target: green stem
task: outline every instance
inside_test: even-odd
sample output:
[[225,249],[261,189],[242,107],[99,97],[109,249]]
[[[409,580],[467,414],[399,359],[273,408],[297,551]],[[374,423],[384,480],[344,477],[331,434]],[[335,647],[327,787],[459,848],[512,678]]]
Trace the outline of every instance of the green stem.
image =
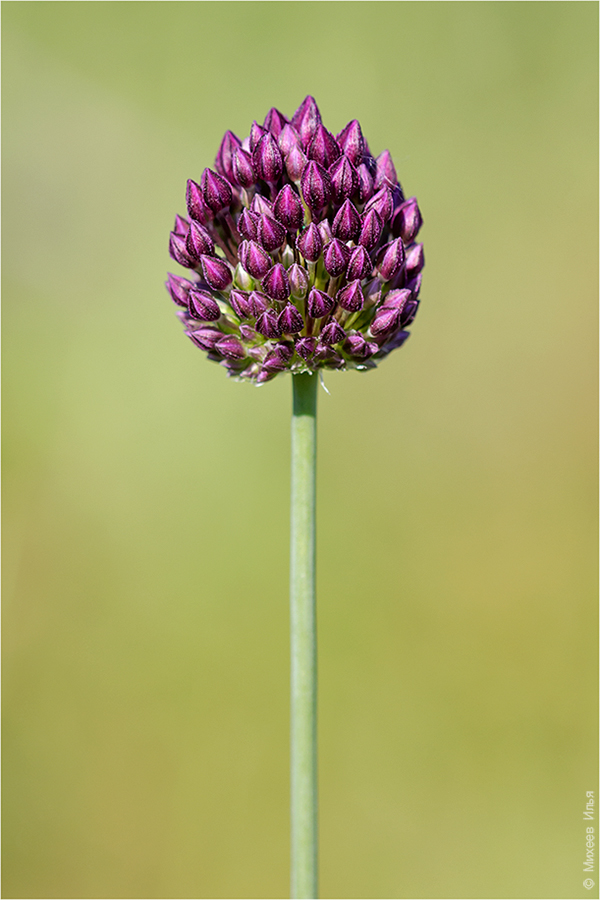
[[291,898],[317,898],[317,722],[316,617],[315,594],[316,418],[318,376],[314,374],[293,375],[292,456],[291,477],[291,560],[290,583],[291,620]]

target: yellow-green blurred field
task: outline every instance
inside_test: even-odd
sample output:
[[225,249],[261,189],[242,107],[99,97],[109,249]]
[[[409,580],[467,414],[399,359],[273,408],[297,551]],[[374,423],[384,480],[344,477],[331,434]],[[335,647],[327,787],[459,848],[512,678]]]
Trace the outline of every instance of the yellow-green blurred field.
[[281,898],[288,892],[288,668],[287,551],[290,379],[281,378],[259,390],[234,383],[184,337],[163,286],[173,216],[184,211],[184,182],[210,164],[226,128],[242,135],[275,104],[289,115],[310,91],[334,132],[357,116],[375,153],[389,147],[407,193],[420,198],[427,261],[421,307],[410,342],[372,373],[330,373],[319,401],[319,582],[321,895],[331,898],[572,898],[598,895],[583,888],[584,796],[595,784],[595,445],[597,4],[588,2],[4,2],[4,898]]

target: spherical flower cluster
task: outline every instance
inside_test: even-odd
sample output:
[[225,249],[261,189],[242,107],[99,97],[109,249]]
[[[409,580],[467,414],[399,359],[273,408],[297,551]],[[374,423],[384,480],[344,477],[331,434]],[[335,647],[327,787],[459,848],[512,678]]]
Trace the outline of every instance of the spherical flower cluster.
[[335,137],[324,126],[315,100],[308,95],[290,120],[273,107],[261,126],[254,121],[249,136],[242,141],[228,130],[221,143],[213,169],[205,168],[199,184],[190,179],[187,184],[187,218],[177,215],[169,246],[171,257],[188,270],[187,279],[170,273],[166,285],[189,338],[233,376],[261,384],[286,371],[297,373],[326,369],[370,369],[410,336],[406,329],[418,311],[424,246],[414,241],[423,222],[415,197],[406,200],[387,149],[374,159],[355,119]]

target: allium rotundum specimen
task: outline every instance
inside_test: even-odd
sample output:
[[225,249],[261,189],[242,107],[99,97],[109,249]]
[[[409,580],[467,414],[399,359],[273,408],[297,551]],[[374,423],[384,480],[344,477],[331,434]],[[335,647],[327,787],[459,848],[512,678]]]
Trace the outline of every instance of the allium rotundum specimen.
[[170,273],[166,285],[189,338],[232,376],[261,384],[287,371],[297,374],[323,369],[369,369],[405,342],[418,309],[424,256],[422,244],[415,242],[423,220],[415,197],[406,200],[388,149],[373,157],[357,120],[352,120],[336,137],[324,126],[315,100],[308,95],[290,119],[272,107],[262,126],[254,121],[249,136],[241,140],[229,130],[223,138],[213,168],[204,169],[199,183],[190,179],[187,185],[187,218],[177,215],[169,246],[171,257],[188,270],[187,278]]
[[187,185],[187,218],[178,215],[170,239],[170,255],[190,272],[187,278],[170,274],[166,285],[190,339],[233,376],[259,385],[287,371],[292,373],[290,614],[291,708],[291,897],[318,898],[317,688],[316,643],[316,449],[317,371],[324,369],[369,369],[405,342],[419,306],[423,248],[416,240],[422,221],[416,198],[405,199],[388,149],[373,157],[357,120],[351,121],[336,137],[324,127],[316,101],[308,95],[290,120],[273,107],[261,127],[256,121],[244,141],[228,130],[221,143],[213,169],[205,169],[198,183],[190,179]]

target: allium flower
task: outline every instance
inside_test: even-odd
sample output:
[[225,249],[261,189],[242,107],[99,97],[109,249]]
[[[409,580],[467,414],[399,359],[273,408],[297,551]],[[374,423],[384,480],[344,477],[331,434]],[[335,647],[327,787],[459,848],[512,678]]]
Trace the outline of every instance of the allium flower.
[[276,109],[269,110],[262,127],[254,121],[249,136],[242,141],[230,131],[225,134],[212,169],[205,169],[198,183],[188,180],[186,198],[188,218],[177,215],[169,244],[171,258],[188,270],[188,278],[170,274],[166,285],[189,338],[234,377],[261,384],[286,371],[296,374],[323,369],[373,369],[379,360],[403,344],[409,334],[405,329],[415,318],[424,263],[423,246],[415,241],[423,220],[415,198],[405,199],[389,150],[373,158],[357,120],[351,121],[336,137],[324,127],[316,102],[308,95],[290,120]]

